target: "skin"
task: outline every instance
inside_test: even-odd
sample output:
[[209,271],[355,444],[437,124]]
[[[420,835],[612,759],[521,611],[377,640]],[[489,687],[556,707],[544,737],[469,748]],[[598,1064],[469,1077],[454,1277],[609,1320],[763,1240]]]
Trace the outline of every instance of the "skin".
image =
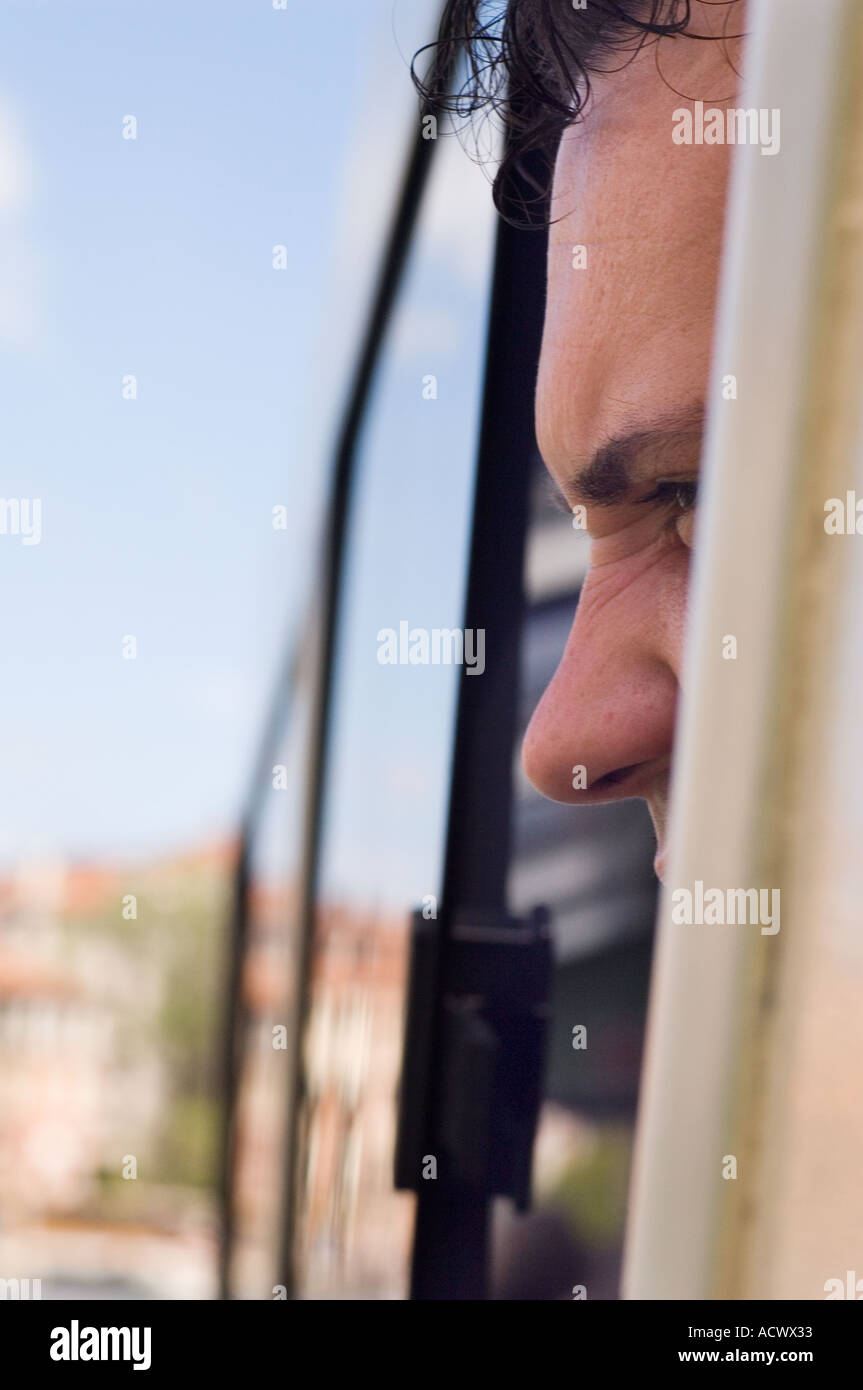
[[[589,804],[635,796],[646,798],[658,838],[656,869],[661,878],[665,859],[668,794],[694,520],[690,502],[699,461],[731,149],[723,145],[674,145],[671,114],[689,99],[716,106],[736,105],[741,45],[681,37],[646,46],[625,70],[591,79],[592,96],[583,121],[564,132],[556,161],[548,265],[548,298],[536,402],[537,437],[546,465],[569,506],[585,504],[591,543],[590,567],[562,660],[529,725],[522,754],[527,776],[544,795],[563,802]],[[580,490],[577,475],[603,445],[634,432],[650,432],[633,458],[635,475],[626,494],[606,504]],[[702,34],[743,31],[742,7],[694,5],[692,29]],[[587,268],[573,269],[574,245],[587,246]],[[586,768],[587,789],[572,789],[573,767]],[[648,500],[660,480],[672,483],[655,502]],[[670,496],[677,480],[690,482],[680,497]]]

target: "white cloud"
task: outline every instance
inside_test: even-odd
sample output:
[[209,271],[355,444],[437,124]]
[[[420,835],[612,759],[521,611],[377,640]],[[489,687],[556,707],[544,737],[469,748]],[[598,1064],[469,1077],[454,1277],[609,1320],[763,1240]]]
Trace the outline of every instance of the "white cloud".
[[38,279],[35,254],[23,235],[20,217],[29,205],[32,193],[32,161],[21,132],[8,108],[0,102],[0,342],[15,347],[30,344],[36,336],[36,288]]
[[394,319],[393,349],[400,362],[414,362],[417,358],[441,355],[453,355],[457,350],[462,336],[462,328],[455,314],[444,308],[407,302]]
[[424,230],[430,251],[446,263],[451,272],[472,289],[489,274],[494,226],[491,186],[495,165],[472,157],[470,135],[462,139],[445,134],[434,164],[425,212],[426,218]]
[[26,152],[20,130],[16,125],[9,109],[0,103],[0,213],[15,212],[26,206],[30,199],[32,164]]

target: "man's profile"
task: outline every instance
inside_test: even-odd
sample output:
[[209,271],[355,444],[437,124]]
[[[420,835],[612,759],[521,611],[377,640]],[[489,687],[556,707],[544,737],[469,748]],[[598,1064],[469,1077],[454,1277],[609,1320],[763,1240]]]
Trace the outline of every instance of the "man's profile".
[[[745,12],[743,0],[594,0],[577,7],[560,0],[512,0],[493,20],[478,0],[452,0],[443,19],[438,61],[442,72],[455,45],[469,41],[470,77],[450,104],[463,113],[490,103],[502,108],[515,135],[495,188],[500,196],[508,164],[526,149],[541,148],[550,162],[547,304],[536,396],[536,431],[541,454],[566,509],[582,509],[591,542],[590,566],[564,653],[529,726],[522,753],[526,772],[539,791],[554,799],[582,805],[639,796],[647,800],[657,837],[656,868],[661,877],[666,856],[669,781],[697,485],[731,150],[715,123],[711,140],[682,142],[680,112],[700,102],[714,111],[732,112],[738,91]],[[573,787],[573,765],[586,768],[585,788]]]

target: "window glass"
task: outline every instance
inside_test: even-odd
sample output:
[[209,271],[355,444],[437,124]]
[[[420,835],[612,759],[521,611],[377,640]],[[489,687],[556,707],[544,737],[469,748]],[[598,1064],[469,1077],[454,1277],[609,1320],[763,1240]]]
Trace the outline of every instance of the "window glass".
[[289,1142],[296,1010],[298,1006],[300,859],[311,711],[305,672],[300,668],[289,719],[264,770],[265,785],[250,852],[246,933],[239,980],[239,1037],[242,1059],[235,1109],[231,1187],[232,1221],[230,1284],[232,1296],[255,1299],[272,1298],[274,1285],[287,1283],[282,1261],[285,1189],[286,1147]]
[[[285,178],[287,217],[279,204],[273,263],[284,271],[267,282],[280,345],[270,353],[288,426],[278,434],[278,482],[266,500],[267,527],[275,548],[246,620],[259,623],[264,603],[290,604],[291,631],[296,634],[318,583],[320,521],[330,483],[333,448],[398,194],[407,145],[414,138],[416,101],[405,57],[430,39],[439,9],[438,0],[415,0],[394,12],[390,0],[366,0],[361,8],[346,0],[275,16],[289,27],[261,32],[269,53],[285,38],[279,115],[272,136],[290,159]],[[239,978],[238,1055],[240,1059],[233,1140],[230,1287],[233,1297],[270,1299],[275,1286],[290,1283],[283,1248],[291,1137],[296,1018],[300,1008],[302,856],[312,719],[313,654],[309,643],[303,648],[291,691],[282,690],[277,732],[267,749],[254,792],[248,868],[247,925]],[[273,667],[284,660],[282,623],[259,670],[262,691]],[[334,100],[319,101],[322,71]],[[315,89],[315,120],[309,124],[310,86]]]
[[[3,653],[16,678],[3,681],[5,729],[0,751],[0,1271],[34,1271],[44,1297],[206,1298],[216,1293],[224,928],[230,913],[239,821],[289,614],[296,615],[312,561],[323,479],[302,412],[315,405],[329,429],[354,350],[416,103],[395,41],[391,0],[333,0],[279,10],[267,0],[11,0],[0,7],[0,414],[3,422],[4,498],[22,500],[29,534],[0,536],[0,583],[16,600],[6,608]],[[326,333],[321,310],[344,263],[343,204],[345,174],[361,177],[375,210],[352,228],[338,323],[318,397],[309,389],[314,343]],[[375,160],[366,159],[365,91],[374,82]],[[429,0],[410,5],[428,36]],[[396,41],[408,51],[415,37],[400,17]]]
[[445,634],[461,627],[494,223],[487,180],[456,140],[441,134],[405,284],[386,342],[361,443],[346,559],[337,647],[308,1026],[305,1034],[296,1259],[300,1294],[310,1297],[402,1297],[406,1292],[413,1198],[393,1190],[393,1157],[410,910],[424,903],[432,913],[440,888],[459,653]]

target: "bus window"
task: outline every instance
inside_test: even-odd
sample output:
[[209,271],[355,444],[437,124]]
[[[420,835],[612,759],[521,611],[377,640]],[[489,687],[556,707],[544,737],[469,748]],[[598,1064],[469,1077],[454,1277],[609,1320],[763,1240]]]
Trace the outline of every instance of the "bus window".
[[456,140],[441,135],[401,296],[388,332],[360,442],[336,640],[334,688],[323,798],[323,825],[303,1052],[295,1201],[296,1290],[301,1297],[396,1297],[405,1295],[412,1224],[412,1198],[392,1190],[392,1169],[410,912],[418,904],[432,917],[439,897],[458,658],[480,665],[481,650],[459,647],[481,379],[493,221],[487,181]]
[[[301,394],[291,463],[303,480],[291,490],[295,505],[273,509],[287,513],[281,525],[296,531],[298,544],[288,547],[296,562],[308,570],[304,584],[292,586],[288,654],[276,684],[247,803],[229,951],[224,1056],[226,1115],[223,1134],[221,1280],[223,1296],[254,1299],[286,1297],[293,1289],[288,1230],[296,1112],[297,1038],[303,1011],[310,873],[319,781],[320,723],[326,685],[326,619],[327,519],[338,484],[333,459],[341,448],[358,382],[380,295],[381,255],[398,201],[405,143],[415,148],[416,99],[406,75],[404,53],[413,51],[431,34],[438,10],[437,0],[423,0],[394,18],[386,0],[371,0],[360,19],[340,2],[326,22],[338,36],[336,57],[351,52],[350,79],[341,91],[352,112],[335,136],[325,121],[303,140],[306,157],[315,164],[316,228],[329,229],[305,282],[295,261],[290,268],[303,285],[302,302],[311,294],[317,304],[313,333],[294,322],[291,336],[304,343]],[[321,29],[313,23],[294,37],[318,59]],[[348,255],[336,215],[338,205],[352,218]],[[375,161],[364,159],[370,138],[374,138]],[[360,226],[354,215],[360,199],[364,207]],[[384,280],[393,258],[385,253]]]
[[301,661],[294,675],[293,698],[283,725],[259,774],[263,790],[253,834],[249,837],[240,908],[243,916],[237,950],[232,1048],[234,1106],[230,1121],[227,1182],[226,1285],[234,1298],[269,1299],[286,1278],[282,1265],[285,1183],[285,1147],[289,1144],[295,1031],[293,1022],[298,1006],[301,849],[310,707],[307,675]]

